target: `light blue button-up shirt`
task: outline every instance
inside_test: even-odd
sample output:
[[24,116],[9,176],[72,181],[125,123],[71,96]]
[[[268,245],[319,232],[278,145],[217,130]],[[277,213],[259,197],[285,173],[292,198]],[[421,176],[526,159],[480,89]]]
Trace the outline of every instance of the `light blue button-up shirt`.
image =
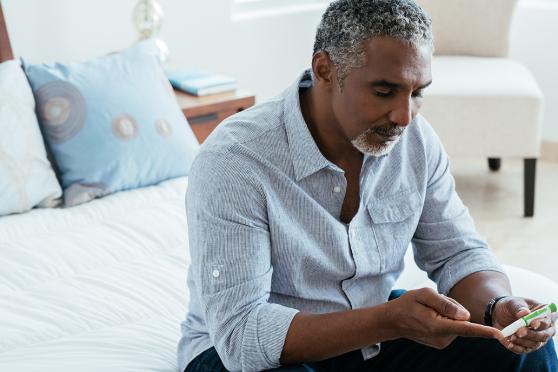
[[[348,226],[339,220],[347,184],[343,170],[325,158],[319,150],[301,114],[299,92],[312,84],[308,71],[279,97],[235,115],[220,125],[203,145],[191,169],[186,200],[191,261],[188,278],[191,297],[189,310],[182,326],[182,338],[178,347],[178,360],[181,371],[196,356],[211,346],[215,347],[227,369],[249,371],[277,368],[290,323],[297,312],[324,313],[373,306],[386,302],[394,283],[403,269],[403,256],[412,241],[416,263],[437,283],[439,292],[447,294],[456,283],[472,273],[484,270],[502,271],[484,241],[475,230],[471,217],[455,191],[447,156],[437,136],[424,118],[417,116],[390,153],[381,157],[365,156],[360,177],[360,207]],[[362,350],[365,358],[374,356],[380,350],[376,344]]]

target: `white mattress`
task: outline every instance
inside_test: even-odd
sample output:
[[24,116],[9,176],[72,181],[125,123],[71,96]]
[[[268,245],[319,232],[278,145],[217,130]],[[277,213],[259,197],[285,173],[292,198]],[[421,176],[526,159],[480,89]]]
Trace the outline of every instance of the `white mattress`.
[[[76,372],[176,371],[176,347],[180,334],[180,322],[184,317],[189,297],[185,280],[188,261],[187,229],[184,202],[187,178],[180,178],[151,187],[120,193],[68,209],[53,209],[33,210],[24,214],[0,218],[0,372]],[[549,301],[558,299],[558,285],[540,275],[517,268],[506,267],[516,294]],[[433,285],[413,263],[412,255],[406,256],[407,268],[397,284],[397,288],[413,288]],[[536,288],[531,287],[533,282],[539,283]]]
[[0,371],[60,371],[176,371],[176,347],[188,300],[186,285],[187,235],[184,201],[187,178],[179,178],[151,187],[120,193],[69,209],[44,209],[0,218]]

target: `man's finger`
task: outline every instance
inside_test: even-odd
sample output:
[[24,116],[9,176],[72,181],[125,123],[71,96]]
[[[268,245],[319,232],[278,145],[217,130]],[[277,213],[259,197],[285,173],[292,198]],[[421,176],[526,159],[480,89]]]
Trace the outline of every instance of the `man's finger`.
[[495,328],[486,326],[479,324],[473,323],[466,321],[459,321],[447,319],[441,321],[444,328],[448,333],[453,334],[464,337],[477,337],[491,339],[500,339],[504,337],[501,331]]
[[535,350],[539,349],[540,348],[546,344],[543,342],[537,342],[529,341],[521,339],[516,339],[518,340],[513,341],[513,344],[517,346],[523,347],[524,349]]
[[418,296],[417,301],[424,305],[433,309],[439,314],[452,319],[459,320],[467,320],[470,318],[470,314],[468,310],[456,301],[445,296],[439,294],[434,291],[425,291]]
[[514,341],[514,335],[516,339],[525,339],[537,342],[545,342],[550,338],[551,338],[554,332],[554,328],[549,328],[542,331],[538,331],[528,330],[526,333],[513,335],[509,338],[513,341]]
[[530,328],[534,330],[541,331],[551,327],[552,325],[552,319],[549,317],[543,317],[545,318],[536,319],[530,324]]
[[514,311],[515,316],[518,318],[524,317],[530,313],[530,310],[522,307],[523,308],[519,308]]
[[442,295],[440,296],[442,296],[446,299],[452,302],[457,306],[466,310],[468,310],[456,300],[448,296]]
[[537,303],[536,305],[531,306],[530,311],[532,312],[537,310],[546,306],[546,304]]
[[523,327],[521,328],[515,332],[515,335],[518,337],[524,337],[528,334],[529,330],[529,328],[525,327]]
[[527,352],[527,349],[521,346],[517,345],[510,341],[508,341],[505,346],[511,351],[519,355],[523,354]]
[[546,341],[543,341],[544,337],[542,338],[543,340],[538,340],[526,338],[513,338],[513,337],[509,339],[516,345],[520,346],[527,349],[537,349],[542,345],[546,343]]

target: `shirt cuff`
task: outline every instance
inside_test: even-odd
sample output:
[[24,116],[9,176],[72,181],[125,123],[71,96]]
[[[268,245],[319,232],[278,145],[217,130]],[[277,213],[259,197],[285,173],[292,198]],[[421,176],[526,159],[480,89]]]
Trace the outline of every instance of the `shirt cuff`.
[[494,271],[506,274],[503,268],[498,263],[492,252],[485,248],[479,248],[467,252],[470,254],[462,254],[450,260],[444,267],[438,283],[438,289],[440,293],[447,295],[449,292],[455,285],[468,276],[474,273],[482,271]]
[[293,318],[299,311],[295,309],[276,304],[270,304],[268,303],[261,306],[250,313],[245,329],[243,341],[242,364],[243,370],[252,371],[259,371],[267,369],[276,368],[280,366],[280,359],[283,349],[287,333]]

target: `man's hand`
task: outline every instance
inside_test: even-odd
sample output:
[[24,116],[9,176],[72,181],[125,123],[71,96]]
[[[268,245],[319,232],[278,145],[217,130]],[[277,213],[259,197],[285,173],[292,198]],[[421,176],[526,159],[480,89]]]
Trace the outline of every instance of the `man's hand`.
[[397,337],[407,338],[419,343],[439,349],[446,348],[457,336],[500,339],[504,336],[498,329],[470,322],[470,312],[452,298],[438,294],[435,290],[428,288],[409,291],[395,300],[389,301],[386,305],[390,307],[390,320],[394,327]]
[[[556,331],[555,325],[557,318],[557,314],[552,314],[552,316],[536,319],[531,323],[529,327],[524,327],[520,329],[513,335],[509,337],[500,339],[500,343],[505,347],[517,354],[525,354],[537,350],[542,347],[555,335]],[[519,297],[509,296],[497,302],[493,311],[493,323],[496,328],[502,329],[516,320],[545,305],[533,300]]]

